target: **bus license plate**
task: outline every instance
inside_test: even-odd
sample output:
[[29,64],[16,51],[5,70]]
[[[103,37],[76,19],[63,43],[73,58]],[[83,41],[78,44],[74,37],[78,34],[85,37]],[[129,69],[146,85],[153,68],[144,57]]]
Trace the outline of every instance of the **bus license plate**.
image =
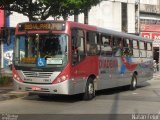
[[41,89],[42,88],[38,87],[33,86],[32,89],[34,91],[40,91]]

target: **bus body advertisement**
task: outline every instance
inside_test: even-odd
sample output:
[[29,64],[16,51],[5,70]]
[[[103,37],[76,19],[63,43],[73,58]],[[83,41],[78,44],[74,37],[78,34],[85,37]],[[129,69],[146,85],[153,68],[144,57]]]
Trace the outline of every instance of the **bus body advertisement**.
[[54,94],[71,95],[75,94],[84,93],[83,97],[88,100],[95,97],[95,91],[103,89],[127,85],[130,85],[130,89],[135,89],[138,83],[151,79],[152,79],[153,75],[152,63],[153,61],[152,44],[152,40],[147,39],[137,36],[129,34],[114,31],[97,27],[74,22],[68,21],[40,21],[34,22],[19,23],[16,28],[16,37],[14,53],[13,58],[13,77],[16,90],[27,91],[36,94],[42,97],[49,94]]

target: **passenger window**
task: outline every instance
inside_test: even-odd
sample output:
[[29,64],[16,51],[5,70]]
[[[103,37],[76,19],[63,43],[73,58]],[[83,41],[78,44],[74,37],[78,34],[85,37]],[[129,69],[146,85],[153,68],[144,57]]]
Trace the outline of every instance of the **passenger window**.
[[133,40],[133,57],[139,57],[139,48],[138,41],[137,40]]
[[81,61],[83,58],[84,60],[85,55],[84,42],[85,38],[84,31],[83,30],[73,29],[72,32],[72,65],[74,65]]
[[140,55],[140,57],[146,57],[145,42],[139,42]]
[[105,35],[101,35],[101,54],[105,56],[111,56],[112,54],[111,40],[111,36]]
[[87,46],[87,51],[88,55],[95,55],[99,53],[100,51],[99,38],[99,37],[98,33],[94,32],[90,32],[92,31],[88,32],[87,31],[86,37],[87,35],[87,43],[86,48]]
[[133,48],[133,42],[132,41],[128,39],[124,39],[123,42],[123,47],[128,48]]
[[113,37],[113,52],[114,56],[121,56],[122,42],[122,38],[118,37]]
[[152,50],[152,48],[151,43],[147,43],[147,50]]
[[149,58],[153,56],[152,49],[152,44],[151,43],[147,43],[147,57]]
[[133,47],[134,49],[138,49],[138,42],[135,40],[133,40]]
[[144,46],[144,42],[139,42],[139,49],[144,50],[146,48]]
[[123,40],[123,45],[122,56],[132,56],[133,54],[133,45],[132,41],[126,38],[124,39]]

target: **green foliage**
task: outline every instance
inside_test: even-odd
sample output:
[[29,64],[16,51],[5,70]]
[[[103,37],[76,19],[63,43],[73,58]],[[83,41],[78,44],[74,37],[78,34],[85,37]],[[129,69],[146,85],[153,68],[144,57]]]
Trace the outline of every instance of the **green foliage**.
[[70,15],[76,14],[76,15],[90,9],[92,6],[96,5],[102,1],[100,0],[53,0],[55,1],[51,0],[10,0],[13,1],[8,4],[9,3],[0,2],[0,6],[5,6],[3,7],[4,8],[0,7],[1,9],[5,9],[11,12],[13,11],[18,13],[23,14],[23,15],[28,17],[30,21],[33,20],[45,20],[49,17],[51,16],[55,18],[62,16],[65,18],[69,16]]
[[4,76],[2,77],[0,77],[0,85],[2,86],[9,85],[13,82],[12,77]]
[[125,49],[121,50],[121,56],[132,56],[133,55],[132,50],[131,48],[123,48]]

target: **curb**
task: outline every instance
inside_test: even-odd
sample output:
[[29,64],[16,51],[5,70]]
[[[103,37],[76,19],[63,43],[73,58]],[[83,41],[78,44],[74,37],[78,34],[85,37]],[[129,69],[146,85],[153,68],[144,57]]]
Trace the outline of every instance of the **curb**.
[[0,96],[0,101],[12,99],[17,98],[28,96],[30,94],[27,92],[22,92],[16,91],[12,91],[5,94],[2,94],[2,96]]

